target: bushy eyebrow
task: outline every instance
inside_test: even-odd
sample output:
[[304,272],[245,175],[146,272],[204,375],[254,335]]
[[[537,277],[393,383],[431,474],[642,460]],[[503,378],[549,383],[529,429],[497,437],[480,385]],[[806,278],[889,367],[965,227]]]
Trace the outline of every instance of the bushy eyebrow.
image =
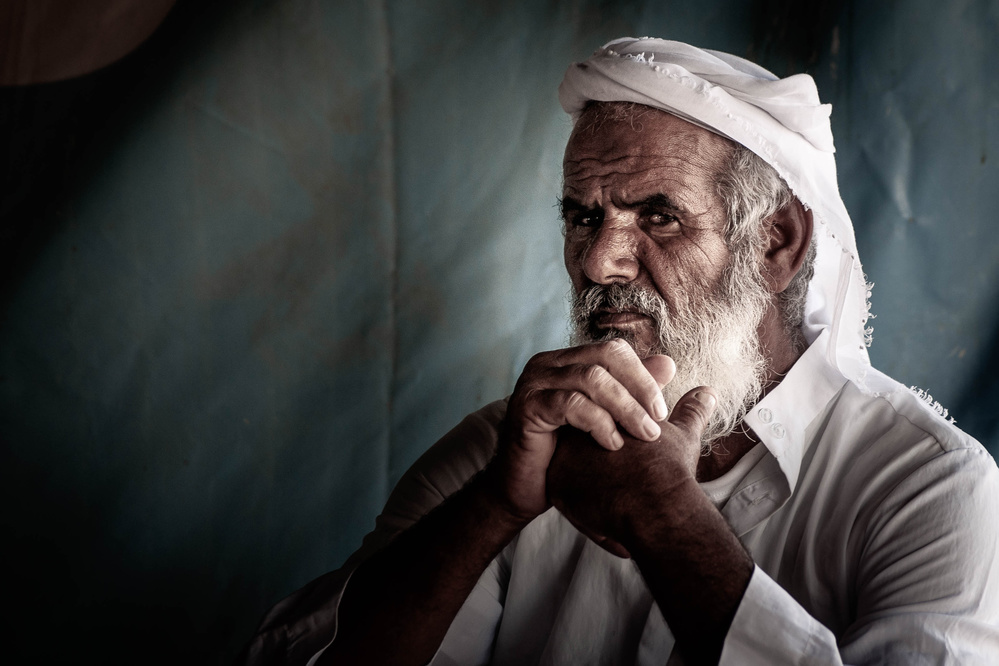
[[622,206],[626,208],[651,208],[671,211],[674,212],[683,212],[683,208],[679,205],[667,195],[662,193],[657,193],[636,201],[630,202],[622,202]]
[[570,213],[587,212],[595,212],[601,209],[598,207],[588,207],[584,205],[577,199],[570,196],[556,198],[558,199],[556,204],[563,219]]
[[[685,210],[666,194],[657,193],[638,200],[621,202],[621,208],[647,208],[663,210],[680,213]],[[603,210],[598,206],[587,206],[571,196],[559,197],[556,204],[563,219],[570,213],[584,213],[597,212]]]

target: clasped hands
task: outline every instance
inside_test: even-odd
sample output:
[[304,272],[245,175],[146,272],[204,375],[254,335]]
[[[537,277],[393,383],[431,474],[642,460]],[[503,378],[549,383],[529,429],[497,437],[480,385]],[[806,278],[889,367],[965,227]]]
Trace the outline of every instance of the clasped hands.
[[700,455],[700,435],[714,407],[714,395],[704,387],[695,388],[678,401],[669,417],[660,391],[675,375],[675,365],[670,357],[658,355],[640,359],[625,341],[614,340],[535,355],[528,363],[511,397],[496,463],[503,492],[512,512],[528,520],[554,505],[582,532],[616,556],[629,557],[628,544],[637,521],[653,519],[657,512],[672,510],[669,499],[674,490],[693,481]]

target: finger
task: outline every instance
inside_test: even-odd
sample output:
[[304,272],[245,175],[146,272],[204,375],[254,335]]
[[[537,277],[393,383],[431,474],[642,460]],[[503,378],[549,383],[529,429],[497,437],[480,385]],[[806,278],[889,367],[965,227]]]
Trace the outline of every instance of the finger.
[[652,355],[640,360],[659,385],[660,390],[668,384],[674,378],[676,371],[676,365],[671,357],[664,355]]
[[538,432],[551,432],[561,426],[568,425],[588,433],[601,446],[609,450],[618,450],[623,446],[624,441],[611,414],[588,398],[585,394],[574,390],[565,390],[549,389],[536,392],[531,407],[524,415]]
[[606,368],[598,364],[578,364],[570,366],[554,368],[549,371],[542,381],[550,387],[582,393],[593,403],[607,412],[614,421],[635,437],[649,441],[655,441],[661,434],[661,428],[645,408]]
[[673,412],[669,420],[671,424],[683,429],[699,440],[716,406],[717,398],[709,387],[702,386],[693,389],[680,398],[674,407]]
[[[586,345],[563,351],[556,360],[559,365],[599,365],[606,369],[628,392],[655,422],[667,418],[667,409],[661,393],[661,387],[657,380],[641,361],[631,346],[623,340],[616,339],[608,341]],[[658,371],[658,365],[663,361],[653,361],[653,365]],[[645,437],[633,432],[634,436]]]
[[[676,373],[676,365],[671,357],[664,355],[652,355],[641,360],[643,364],[656,381],[660,391],[660,400],[662,397],[662,390],[674,377]],[[657,421],[662,421],[669,414],[664,400],[656,402],[653,407],[656,412],[654,416]]]

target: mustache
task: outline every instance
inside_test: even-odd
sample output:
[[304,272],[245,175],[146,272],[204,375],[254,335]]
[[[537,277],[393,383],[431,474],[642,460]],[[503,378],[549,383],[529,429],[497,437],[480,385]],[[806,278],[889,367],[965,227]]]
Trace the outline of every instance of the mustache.
[[576,294],[572,309],[577,325],[591,324],[595,316],[605,310],[613,310],[632,311],[649,317],[658,325],[669,317],[669,309],[663,297],[655,291],[641,287],[633,283],[613,283],[609,285],[595,284]]

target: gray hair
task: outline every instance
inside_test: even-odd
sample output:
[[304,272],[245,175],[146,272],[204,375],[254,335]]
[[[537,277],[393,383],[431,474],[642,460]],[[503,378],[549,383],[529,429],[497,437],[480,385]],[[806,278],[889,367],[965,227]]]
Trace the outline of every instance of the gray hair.
[[[728,223],[727,240],[736,258],[755,261],[766,248],[767,239],[763,233],[763,221],[791,203],[795,198],[787,184],[771,166],[745,146],[733,142],[733,151],[716,176],[717,191],[726,208]],[[800,329],[803,319],[808,285],[813,276],[816,245],[812,238],[804,262],[784,291],[778,294],[777,305],[785,330],[800,347],[804,344]],[[747,252],[750,247],[756,251]]]

